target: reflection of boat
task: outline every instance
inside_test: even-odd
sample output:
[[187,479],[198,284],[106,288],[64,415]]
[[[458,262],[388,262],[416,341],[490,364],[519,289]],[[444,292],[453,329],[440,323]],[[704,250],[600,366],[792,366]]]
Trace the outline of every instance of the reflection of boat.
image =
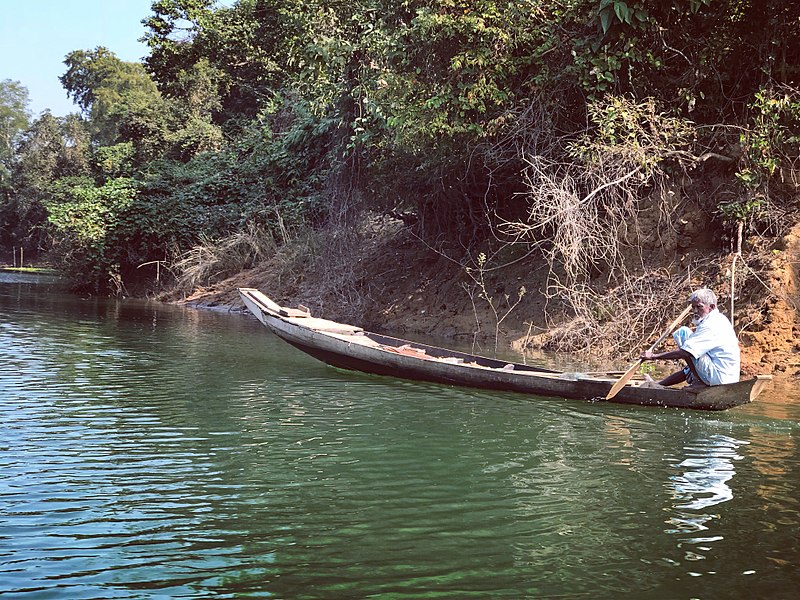
[[[309,311],[282,307],[257,290],[243,287],[239,291],[244,304],[263,324],[279,337],[306,353],[332,366],[375,374],[463,386],[528,393],[543,396],[588,400],[603,399],[615,381],[611,375],[568,374],[522,364],[512,363],[399,339],[365,331],[358,327],[312,317]],[[651,387],[643,381],[634,381],[625,386],[611,401],[619,403],[711,410],[722,410],[750,402],[758,395],[772,376],[760,376],[739,383],[703,388],[698,391],[689,391],[678,388]]]

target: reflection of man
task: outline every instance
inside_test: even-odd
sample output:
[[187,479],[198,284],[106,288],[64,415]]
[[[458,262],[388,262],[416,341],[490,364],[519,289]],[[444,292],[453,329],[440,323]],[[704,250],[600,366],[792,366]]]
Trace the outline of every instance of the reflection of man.
[[746,442],[727,436],[714,434],[707,438],[703,437],[691,441],[685,449],[686,455],[683,461],[671,467],[676,472],[668,477],[674,501],[671,508],[678,509],[676,514],[669,522],[679,528],[668,530],[669,533],[687,533],[708,528],[707,522],[720,516],[701,512],[687,513],[682,510],[700,511],[734,499],[734,491],[728,482],[736,475],[735,462],[743,458],[738,452],[738,448]]
[[641,353],[641,360],[663,360],[682,359],[686,361],[687,367],[668,376],[658,383],[662,385],[669,386],[685,381],[692,386],[728,384],[738,382],[740,374],[740,351],[737,337],[729,320],[716,307],[717,299],[713,291],[703,288],[692,293],[689,300],[693,308],[693,322],[697,327],[693,333],[689,327],[681,327],[673,335],[679,349],[657,354],[649,350]]

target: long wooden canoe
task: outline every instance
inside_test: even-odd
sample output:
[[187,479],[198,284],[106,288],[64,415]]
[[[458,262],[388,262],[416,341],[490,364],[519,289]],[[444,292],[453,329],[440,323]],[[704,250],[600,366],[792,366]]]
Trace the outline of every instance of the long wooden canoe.
[[[319,360],[335,367],[381,375],[453,385],[527,393],[538,396],[597,401],[603,400],[616,379],[609,375],[569,374],[528,365],[508,362],[446,349],[369,332],[355,326],[314,317],[306,310],[282,307],[256,289],[240,287],[239,292],[246,307],[273,333],[293,346]],[[692,390],[662,387],[635,380],[626,385],[610,402],[686,409],[723,410],[750,402],[756,398],[771,378],[768,374],[731,384],[708,387]]]

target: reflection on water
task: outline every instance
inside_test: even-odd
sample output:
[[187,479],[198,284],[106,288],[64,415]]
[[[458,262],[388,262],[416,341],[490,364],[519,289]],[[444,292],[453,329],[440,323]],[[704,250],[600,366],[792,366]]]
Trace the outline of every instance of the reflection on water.
[[[761,596],[764,592],[760,590],[773,588],[781,573],[796,572],[788,556],[794,554],[794,532],[800,523],[798,498],[785,495],[792,486],[787,484],[786,473],[780,465],[793,464],[797,454],[795,444],[785,437],[764,435],[763,430],[749,441],[721,433],[698,437],[684,447],[683,455],[670,461],[672,473],[668,477],[669,502],[665,508],[668,514],[666,534],[675,537],[680,556],[665,561],[677,568],[687,565],[687,574],[694,579],[704,578],[699,588],[720,590],[718,582],[719,574],[732,571],[729,563],[732,550],[739,560],[733,570],[736,576],[746,578],[741,581],[738,593],[743,597]],[[754,522],[763,524],[762,515],[770,512],[777,520],[764,531],[756,533],[750,528],[752,523],[741,523],[736,527],[730,527],[731,518],[742,507],[751,512]],[[755,549],[766,536],[774,545],[770,551],[761,554]],[[771,590],[767,596],[779,598],[791,597],[790,593],[785,594]],[[737,481],[737,477],[747,477],[747,481]],[[758,477],[758,471],[771,477]],[[738,475],[743,469],[747,475]]]
[[714,532],[714,521],[721,519],[718,507],[715,511],[708,510],[733,499],[734,492],[728,483],[736,474],[734,462],[744,458],[736,452],[739,447],[748,443],[725,435],[714,435],[701,439],[685,447],[685,458],[673,467],[674,473],[669,476],[670,505],[667,509],[672,516],[667,519],[666,533],[679,535],[678,547],[684,550],[683,558],[687,561],[703,561],[712,549],[712,544],[723,540],[724,536]]
[[[800,472],[796,459],[798,454],[797,435],[786,435],[792,428],[769,429],[761,427],[753,429],[753,441],[748,449],[752,460],[753,470],[760,474],[754,487],[752,501],[760,510],[777,515],[780,528],[800,530],[800,515],[797,510],[798,501],[795,486],[790,483],[800,479]],[[786,559],[781,556],[774,556],[773,560],[782,561]]]
[[770,383],[755,402],[745,406],[744,411],[750,414],[763,416],[772,419],[791,419],[800,422],[800,386],[796,379],[791,381],[782,381]]
[[685,448],[688,456],[675,466],[676,474],[669,478],[673,491],[672,498],[677,502],[673,508],[680,509],[698,510],[708,508],[733,499],[733,492],[727,483],[735,474],[734,461],[743,459],[736,451],[739,446],[748,443],[721,435],[715,435]]

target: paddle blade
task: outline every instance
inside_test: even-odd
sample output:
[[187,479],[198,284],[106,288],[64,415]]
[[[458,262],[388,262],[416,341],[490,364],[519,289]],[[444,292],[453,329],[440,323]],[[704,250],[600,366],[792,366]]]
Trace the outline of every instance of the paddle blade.
[[630,380],[633,376],[640,365],[642,361],[639,360],[628,368],[628,369],[617,382],[616,381],[605,397],[606,400],[613,398]]

